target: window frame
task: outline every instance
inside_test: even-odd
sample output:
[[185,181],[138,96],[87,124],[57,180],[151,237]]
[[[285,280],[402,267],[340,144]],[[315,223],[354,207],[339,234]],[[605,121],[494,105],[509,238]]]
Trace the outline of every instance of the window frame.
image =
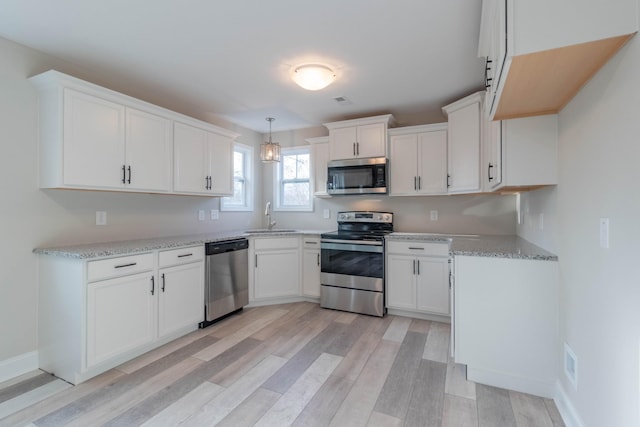
[[[254,181],[253,177],[254,173],[254,147],[241,143],[235,142],[233,151],[235,157],[235,153],[239,152],[243,154],[244,158],[243,172],[244,190],[245,195],[243,204],[232,204],[228,202],[233,197],[222,197],[220,200],[220,210],[228,212],[249,212],[254,210]],[[233,176],[233,188],[235,191],[235,184],[237,180],[235,176],[235,158],[234,163],[232,170]]]
[[[309,212],[313,212],[314,206],[313,184],[314,186],[312,160],[311,146],[281,147],[281,161],[274,164],[274,186],[273,191],[275,202],[274,211]],[[309,186],[309,200],[307,204],[299,206],[287,205],[282,205],[282,192],[283,188],[282,171],[285,156],[293,154],[307,154],[309,157],[309,175],[308,179],[299,179],[287,180],[286,182],[294,183],[307,182]]]

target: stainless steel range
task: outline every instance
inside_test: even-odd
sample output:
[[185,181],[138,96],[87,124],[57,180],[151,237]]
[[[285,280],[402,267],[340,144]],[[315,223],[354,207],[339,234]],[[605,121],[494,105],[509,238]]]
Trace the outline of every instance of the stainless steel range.
[[351,211],[338,213],[338,231],[321,234],[321,307],[372,315],[382,317],[386,312],[385,303],[384,236],[393,231],[393,214],[389,212],[371,212]]

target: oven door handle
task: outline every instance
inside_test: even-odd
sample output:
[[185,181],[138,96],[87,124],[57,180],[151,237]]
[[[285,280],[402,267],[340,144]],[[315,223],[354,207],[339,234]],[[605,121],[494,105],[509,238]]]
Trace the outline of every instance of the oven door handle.
[[332,239],[322,239],[320,243],[333,243],[347,245],[358,245],[377,246],[381,246],[383,245],[381,241],[367,240],[354,240]]
[[336,250],[354,252],[362,252],[379,253],[383,253],[384,249],[382,245],[378,244],[373,244],[370,242],[362,243],[358,243],[361,241],[349,241],[352,243],[345,243],[345,241],[338,241],[326,240],[321,242],[321,250]]

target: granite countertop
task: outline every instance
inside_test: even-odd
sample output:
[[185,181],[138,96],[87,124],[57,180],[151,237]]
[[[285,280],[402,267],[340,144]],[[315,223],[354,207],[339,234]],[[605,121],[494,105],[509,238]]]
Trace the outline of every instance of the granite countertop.
[[414,240],[440,242],[450,242],[450,254],[454,256],[472,256],[505,258],[538,260],[557,261],[557,256],[539,247],[516,235],[476,235],[454,234],[408,233],[397,233],[395,232],[386,237],[390,240]]
[[78,259],[87,259],[108,257],[118,255],[125,255],[167,249],[200,245],[207,243],[246,237],[268,237],[290,235],[318,235],[326,231],[314,230],[274,230],[266,233],[259,229],[254,229],[249,232],[244,230],[182,236],[167,237],[133,240],[96,243],[50,247],[42,247],[34,249],[33,253]]

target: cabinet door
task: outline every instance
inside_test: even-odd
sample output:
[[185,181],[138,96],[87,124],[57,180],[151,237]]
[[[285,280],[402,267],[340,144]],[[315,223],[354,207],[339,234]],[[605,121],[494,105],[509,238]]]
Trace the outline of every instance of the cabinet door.
[[174,123],[174,191],[201,194],[209,194],[207,189],[208,183],[207,179],[209,170],[208,147],[208,137],[207,132],[190,126],[179,123]]
[[98,188],[122,188],[125,145],[125,110],[124,106],[66,88],[64,94],[64,185]]
[[156,299],[155,293],[159,290],[157,284],[152,283],[154,277],[150,274],[147,273],[122,277],[88,284],[87,299],[87,366],[90,367],[108,359],[151,342],[155,339]]
[[233,195],[233,139],[213,133],[208,133],[210,168],[211,184],[210,193],[218,195]]
[[386,127],[384,123],[376,123],[357,127],[357,149],[356,151],[357,157],[365,158],[370,157],[386,157]]
[[329,151],[331,160],[348,159],[356,157],[356,146],[357,136],[356,127],[347,127],[345,128],[339,128],[330,130],[330,143]]
[[159,282],[158,286],[159,300],[159,337],[163,336],[187,327],[195,327],[200,322],[204,320],[204,262],[198,262],[159,270]]
[[126,140],[125,163],[127,167],[127,183],[126,188],[148,191],[169,192],[171,184],[172,132],[170,120],[159,116],[130,108],[126,108]]
[[484,125],[485,137],[484,144],[486,159],[484,163],[485,168],[481,171],[485,185],[488,190],[493,189],[500,185],[502,181],[502,121],[485,121]]
[[329,143],[314,143],[312,146],[312,150],[314,177],[314,196],[327,196],[327,163],[329,159]]
[[318,298],[320,297],[320,276],[321,272],[320,265],[320,253],[319,249],[303,249],[303,295]]
[[446,315],[450,314],[450,303],[449,299],[450,295],[449,282],[449,264],[447,258],[440,258],[418,257],[417,260],[417,309],[421,311]]
[[255,270],[254,279],[254,286],[255,298],[286,297],[299,295],[299,263],[297,250],[283,250],[281,251],[272,251],[256,252],[254,263]]
[[[420,194],[430,195],[437,194],[446,194],[447,190],[447,132],[443,130],[441,131],[427,132],[418,134],[417,145],[418,143],[417,153],[419,169],[417,175],[419,177],[417,187]],[[404,163],[400,166],[404,167]]]
[[463,193],[476,192],[480,190],[480,177],[479,173],[480,159],[480,102],[475,102],[448,114],[448,155],[449,193]]
[[387,286],[387,306],[392,308],[416,310],[416,290],[414,269],[416,261],[415,257],[391,254],[387,256],[387,267],[388,271]]
[[391,137],[390,148],[390,180],[391,188],[390,195],[415,195],[417,191],[417,179],[418,173],[417,169],[418,161],[416,157],[418,136],[417,134],[409,134],[405,135],[397,135]]

